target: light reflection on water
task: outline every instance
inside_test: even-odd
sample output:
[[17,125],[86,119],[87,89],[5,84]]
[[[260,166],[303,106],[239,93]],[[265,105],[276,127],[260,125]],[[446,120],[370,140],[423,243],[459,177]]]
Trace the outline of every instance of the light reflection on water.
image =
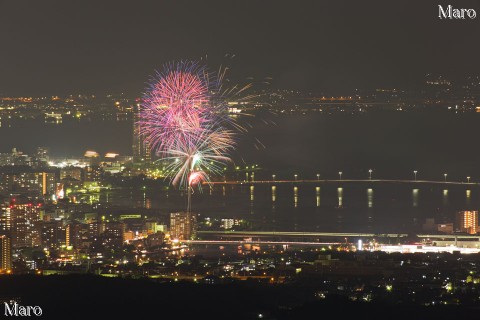
[[338,206],[340,209],[343,205],[343,189],[344,188],[341,187],[337,188],[338,200]]
[[466,191],[466,209],[471,209],[471,191],[472,190],[468,189]]
[[373,190],[372,188],[368,188],[367,191],[367,202],[368,208],[373,208]]
[[413,207],[418,207],[419,201],[419,189],[413,189],[412,192],[413,203]]
[[442,197],[443,202],[443,206],[448,206],[448,189],[444,189],[443,192],[443,199]]
[[293,190],[294,190],[294,207],[297,208],[298,206],[298,188],[296,185]]

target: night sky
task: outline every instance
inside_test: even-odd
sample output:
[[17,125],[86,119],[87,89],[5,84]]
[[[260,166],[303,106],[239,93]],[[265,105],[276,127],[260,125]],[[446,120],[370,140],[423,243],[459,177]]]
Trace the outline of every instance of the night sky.
[[[282,1],[274,0],[212,1],[106,1],[102,0],[62,1],[0,1],[0,92],[4,94],[47,94],[121,92],[137,95],[141,91],[149,75],[167,61],[174,59],[196,59],[207,56],[210,65],[215,66],[227,60],[232,69],[232,77],[240,79],[251,76],[256,78],[273,77],[272,85],[276,88],[287,88],[325,92],[344,92],[356,88],[386,87],[391,86],[415,87],[427,72],[441,73],[453,78],[480,73],[480,43],[478,39],[480,28],[480,1],[451,1],[455,7],[474,8],[479,16],[476,20],[454,21],[442,21],[438,19],[438,4],[449,4],[443,1],[319,1]],[[234,59],[224,59],[224,54],[236,54]]]

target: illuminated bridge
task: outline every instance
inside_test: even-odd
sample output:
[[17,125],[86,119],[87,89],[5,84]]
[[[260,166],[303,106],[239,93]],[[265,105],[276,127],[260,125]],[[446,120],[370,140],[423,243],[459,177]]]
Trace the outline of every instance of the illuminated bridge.
[[453,185],[476,186],[480,186],[480,183],[474,182],[449,181],[435,180],[410,180],[388,179],[315,179],[309,180],[301,179],[303,180],[297,179],[299,180],[270,180],[248,181],[220,181],[210,182],[211,184],[216,185],[251,185],[274,184],[326,184],[333,183],[331,184],[348,183],[381,183],[404,184],[431,185]]
[[238,238],[253,237],[257,238],[266,237],[274,238],[281,237],[314,238],[343,238],[347,237],[370,238],[404,238],[408,236],[408,234],[385,234],[363,233],[340,233],[318,232],[299,232],[277,231],[199,231],[196,233],[200,236],[210,236],[226,238]]
[[249,244],[262,245],[277,245],[300,246],[320,246],[339,245],[344,242],[324,242],[302,241],[272,241],[260,240],[256,241],[250,240],[188,240],[184,242],[187,244],[199,244],[230,245],[245,245]]
[[[454,234],[424,234],[410,235],[405,233],[397,234],[359,233],[341,233],[319,232],[299,232],[277,231],[198,231],[197,234],[202,238],[226,239],[229,238],[253,238],[257,239],[266,238],[284,239],[289,238],[305,239],[310,238],[325,238],[342,239],[346,238],[381,239],[395,239],[404,240],[417,238],[421,239],[453,241],[458,240],[463,240],[480,241],[480,235]],[[302,241],[295,241],[291,240],[287,241],[276,240],[275,242],[286,244],[287,242],[296,243],[302,243]],[[257,243],[261,240],[249,240],[248,241]],[[307,243],[314,243],[310,241],[304,241]],[[237,243],[240,241],[234,241]],[[268,243],[270,241],[264,241]]]

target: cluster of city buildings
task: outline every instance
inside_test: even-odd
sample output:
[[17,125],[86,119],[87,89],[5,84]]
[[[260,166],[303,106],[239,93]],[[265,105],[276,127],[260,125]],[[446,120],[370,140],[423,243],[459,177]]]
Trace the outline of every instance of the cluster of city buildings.
[[435,218],[427,218],[425,222],[422,226],[422,230],[426,232],[433,232],[443,234],[463,233],[473,235],[480,231],[478,215],[478,211],[468,210],[466,211],[460,211],[455,214],[455,221],[448,223],[435,223]]
[[99,118],[117,120],[126,120],[133,111],[134,107],[138,101],[133,98],[129,98],[121,93],[119,94],[107,94],[102,96],[81,94],[64,96],[24,97],[14,97],[0,96],[0,116],[3,121],[22,119],[32,119],[43,118],[45,122],[59,124],[65,119]]
[[[25,272],[46,268],[84,266],[93,263],[110,263],[118,260],[140,264],[149,261],[150,255],[161,254],[169,243],[176,243],[194,238],[197,226],[196,215],[189,212],[181,212],[171,213],[168,222],[158,218],[149,218],[140,214],[102,215],[96,212],[84,212],[80,209],[72,210],[72,206],[54,205],[19,196],[10,198],[9,203],[2,205],[2,210],[0,218],[0,239],[1,247],[0,268],[2,273]],[[126,246],[131,251],[125,252]]]
[[[438,74],[426,74],[423,83],[415,90],[396,88],[375,88],[370,90],[356,89],[352,92],[340,94],[330,93],[315,93],[273,88],[264,89],[259,88],[252,94],[248,100],[229,101],[229,110],[232,115],[259,110],[268,110],[282,114],[316,112],[366,112],[372,110],[385,109],[402,111],[423,109],[431,107],[438,109],[452,110],[457,112],[474,111],[479,111],[480,101],[480,76],[468,76],[463,79],[450,79]],[[32,97],[12,97],[0,96],[0,119],[7,121],[11,119],[23,119],[44,118],[47,123],[62,123],[64,119],[101,118],[121,121],[135,119],[141,99],[120,94],[92,95],[81,94],[64,96]]]
[[[124,214],[120,215],[104,214],[97,210],[98,201],[86,201],[89,197],[82,198],[82,194],[97,194],[103,189],[109,188],[108,177],[123,171],[130,165],[129,175],[139,175],[146,171],[142,165],[149,162],[141,161],[140,168],[133,174],[133,157],[123,157],[111,153],[101,156],[93,151],[87,151],[83,157],[76,159],[52,159],[47,148],[39,148],[35,154],[29,155],[14,149],[9,153],[0,154],[0,252],[0,272],[9,274],[13,270],[34,270],[40,268],[39,263],[68,265],[83,264],[85,259],[93,261],[107,261],[104,252],[115,253],[111,256],[123,260],[122,249],[129,243],[144,251],[128,261],[142,262],[146,251],[154,248],[158,250],[166,242],[185,240],[193,238],[197,227],[196,215],[189,212],[174,212],[168,217],[148,217],[141,214]],[[15,262],[24,264],[15,268]]]

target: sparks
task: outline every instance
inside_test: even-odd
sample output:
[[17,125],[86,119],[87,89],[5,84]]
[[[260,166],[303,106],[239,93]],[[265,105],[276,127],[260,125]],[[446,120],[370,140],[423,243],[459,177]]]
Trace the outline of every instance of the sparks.
[[191,195],[194,186],[201,190],[202,183],[209,183],[211,174],[222,174],[227,164],[231,161],[230,154],[235,145],[235,137],[238,132],[245,131],[228,113],[228,97],[237,97],[250,87],[223,87],[227,68],[220,67],[219,71],[215,74],[210,73],[204,65],[194,61],[181,61],[167,64],[152,79],[141,102],[139,127],[147,145],[162,161],[168,161],[166,171],[173,185],[179,189],[188,190],[188,211],[190,207]]

